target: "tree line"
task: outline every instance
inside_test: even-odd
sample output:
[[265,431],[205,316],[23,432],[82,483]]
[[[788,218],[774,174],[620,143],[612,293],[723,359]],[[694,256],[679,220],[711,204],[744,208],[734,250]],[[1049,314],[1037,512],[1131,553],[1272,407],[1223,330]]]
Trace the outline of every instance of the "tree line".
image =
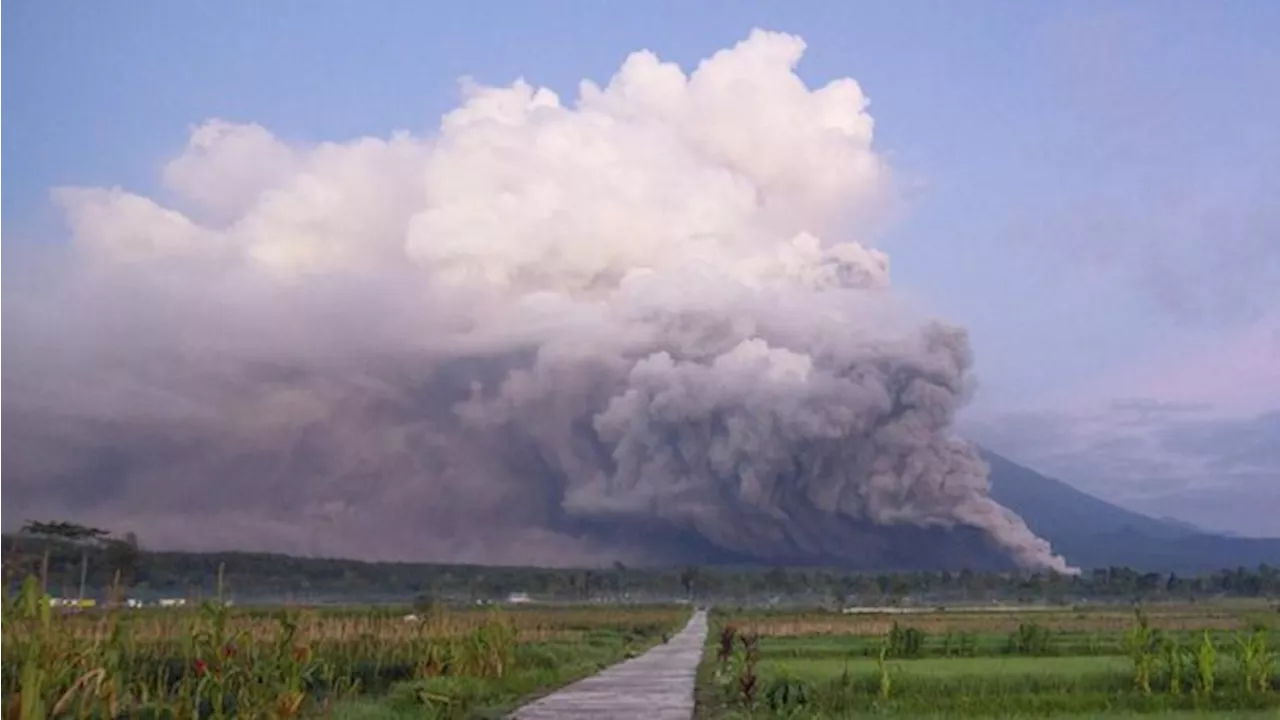
[[535,598],[564,601],[686,599],[743,603],[784,602],[831,605],[968,602],[981,601],[1039,602],[1193,600],[1218,596],[1280,598],[1280,570],[1270,565],[1231,568],[1205,574],[1186,576],[1118,567],[1092,569],[1074,576],[1046,572],[1010,573],[961,571],[865,573],[826,568],[628,567],[618,562],[607,568],[559,569],[418,563],[379,563],[261,553],[147,551],[131,533],[118,537],[107,531],[69,523],[29,522],[20,533],[3,537],[5,579],[12,584],[31,574],[39,575],[50,593],[71,596],[82,594],[102,596],[112,586],[132,596],[190,596],[209,593],[221,572],[233,593],[245,599],[350,602],[423,598],[462,602],[506,599],[511,593],[526,593]]

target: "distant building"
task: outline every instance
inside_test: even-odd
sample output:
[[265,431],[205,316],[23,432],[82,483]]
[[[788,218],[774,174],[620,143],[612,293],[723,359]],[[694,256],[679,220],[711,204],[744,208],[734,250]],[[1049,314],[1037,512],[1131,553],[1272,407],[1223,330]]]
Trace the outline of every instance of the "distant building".
[[528,593],[524,592],[513,592],[508,595],[506,602],[510,604],[524,604],[532,602],[532,600]]
[[91,608],[97,605],[96,600],[88,598],[79,599],[71,598],[49,597],[49,603],[51,607],[66,608]]

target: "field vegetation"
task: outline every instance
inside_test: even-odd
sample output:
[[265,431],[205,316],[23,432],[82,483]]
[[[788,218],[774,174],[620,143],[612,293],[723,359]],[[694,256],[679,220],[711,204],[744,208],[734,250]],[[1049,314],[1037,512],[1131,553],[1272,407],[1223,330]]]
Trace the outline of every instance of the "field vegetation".
[[496,716],[530,698],[589,674],[659,642],[683,624],[689,611],[676,607],[553,607],[509,609],[389,608],[339,609],[240,609],[214,599],[193,610],[117,608],[91,612],[65,612],[52,607],[35,578],[28,578],[19,593],[4,597],[3,636],[3,702],[5,718],[158,718],[433,717],[440,718]]
[[[360,562],[235,553],[153,553],[132,538],[67,523],[41,523],[4,539],[3,704],[5,718],[292,717],[393,718],[493,716],[662,641],[686,621],[689,602],[717,607],[699,676],[699,712],[706,717],[840,717],[869,713],[900,716],[1095,717],[1099,715],[1197,713],[1280,716],[1275,677],[1280,571],[1268,565],[1187,576],[1106,567],[1075,576],[1035,573],[913,572],[870,574],[812,568],[653,568],[545,569]],[[97,599],[99,609],[71,611],[51,605],[50,594]],[[123,600],[189,600],[189,608],[120,608]],[[503,604],[513,597],[533,598],[531,606]]]
[[905,717],[1090,717],[1135,715],[1185,717],[1280,717],[1274,630],[1280,616],[1264,605],[1210,606],[1172,605],[1158,608],[992,612],[978,610],[938,611],[911,615],[866,613],[727,611],[713,613],[708,645],[699,674],[699,717],[843,717],[870,714]]

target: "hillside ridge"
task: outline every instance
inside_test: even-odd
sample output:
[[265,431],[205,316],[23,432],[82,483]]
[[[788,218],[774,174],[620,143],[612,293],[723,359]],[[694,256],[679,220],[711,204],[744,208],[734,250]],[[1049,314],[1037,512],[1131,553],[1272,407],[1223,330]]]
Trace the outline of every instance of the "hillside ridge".
[[1079,490],[1060,480],[1043,475],[984,448],[981,454],[991,467],[991,496],[1020,515],[1034,532],[1048,540],[1073,565],[1083,568],[1126,566],[1149,571],[1194,573],[1239,566],[1280,565],[1280,538],[1254,538],[1210,533],[1183,523],[1157,519],[1122,508]]

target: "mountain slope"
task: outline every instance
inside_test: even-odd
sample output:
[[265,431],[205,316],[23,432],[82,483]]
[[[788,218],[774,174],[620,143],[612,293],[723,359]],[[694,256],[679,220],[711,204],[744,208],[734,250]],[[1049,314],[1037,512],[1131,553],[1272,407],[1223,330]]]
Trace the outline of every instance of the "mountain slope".
[[994,499],[1018,513],[1036,533],[1050,541],[1055,551],[1065,556],[1069,563],[1082,568],[1127,566],[1147,571],[1203,572],[1238,566],[1280,565],[1280,538],[1256,538],[1234,537],[1199,532],[1182,524],[1160,520],[1129,511],[1077,490],[1061,481],[1047,477],[984,449],[983,457],[991,466],[991,494]]

